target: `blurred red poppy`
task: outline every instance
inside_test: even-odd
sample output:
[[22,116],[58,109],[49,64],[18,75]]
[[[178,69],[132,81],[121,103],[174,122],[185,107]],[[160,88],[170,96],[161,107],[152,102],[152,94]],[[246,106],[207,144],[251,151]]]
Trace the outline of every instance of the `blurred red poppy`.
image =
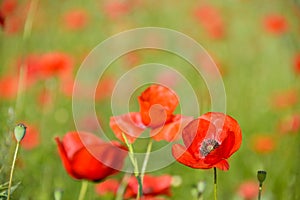
[[127,155],[127,152],[124,147],[115,142],[113,143],[108,143],[104,142],[93,134],[84,132],[68,132],[64,137],[62,141],[57,137],[55,139],[57,143],[58,147],[59,154],[62,160],[63,165],[70,176],[76,179],[84,179],[92,181],[99,181],[105,178],[110,175],[114,174],[121,170],[124,160]]
[[216,8],[211,5],[203,5],[199,7],[194,11],[194,15],[196,19],[200,24],[206,30],[210,37],[217,39],[223,37],[225,33],[225,29],[223,20],[219,12]]
[[21,142],[21,147],[25,149],[30,150],[36,148],[40,143],[40,135],[38,130],[35,126],[31,125],[28,125],[26,122],[26,127],[27,127],[25,136],[24,137]]
[[297,54],[294,58],[294,70],[296,74],[300,75],[300,54]]
[[280,133],[284,134],[293,133],[299,133],[300,129],[300,114],[294,114],[289,116],[288,116],[284,118],[279,121],[278,128]]
[[16,9],[17,5],[17,1],[15,0],[3,0],[0,5],[0,11],[3,15],[4,16],[8,16],[12,14]]
[[277,109],[283,109],[296,105],[298,101],[298,92],[297,90],[292,88],[287,90],[277,92],[276,94],[272,95],[271,99],[273,107]]
[[274,137],[273,137],[269,135],[256,135],[252,137],[251,146],[251,147],[255,152],[263,154],[269,153],[273,151],[274,151],[275,147],[276,147],[276,143]]
[[209,168],[216,167],[222,170],[229,170],[229,165],[227,160],[232,154],[238,150],[241,144],[242,136],[240,127],[236,120],[235,120],[229,116],[222,113],[211,112],[203,115],[189,123],[183,130],[182,135],[183,141],[185,146],[178,144],[173,145],[172,149],[172,153],[178,162],[190,167],[195,168],[207,169]]
[[246,200],[250,200],[257,199],[258,193],[258,185],[257,181],[253,181],[249,180],[251,181],[246,181],[242,183],[239,185],[237,193],[239,194],[239,196]]
[[40,66],[41,64],[40,73],[43,78],[47,78],[55,75],[62,76],[64,76],[71,73],[73,69],[73,61],[70,55],[60,52],[48,52],[50,53],[43,54],[41,57]]
[[117,19],[127,14],[130,10],[130,6],[128,2],[122,1],[107,1],[104,5],[103,10],[107,17],[113,20]]
[[122,133],[124,133],[130,143],[133,143],[139,136],[147,127],[151,128],[150,135],[154,140],[159,141],[161,140],[172,141],[178,138],[181,128],[185,126],[188,122],[192,120],[192,117],[188,117],[180,115],[174,115],[173,113],[176,108],[178,104],[178,98],[176,94],[170,89],[166,87],[159,85],[152,85],[146,89],[138,98],[140,106],[140,112],[135,112],[122,115],[118,116],[111,117],[110,121],[110,125],[115,134],[117,138],[123,141]]
[[265,16],[263,20],[263,24],[266,31],[273,34],[278,35],[280,35],[284,33],[288,30],[288,25],[287,21],[285,17],[279,14],[272,14]]
[[1,77],[0,80],[0,97],[3,98],[7,99],[11,99],[15,97],[16,97],[18,88],[18,80],[19,82],[18,76],[14,76],[6,75],[8,76]]
[[119,183],[117,180],[113,179],[108,179],[104,181],[95,185],[95,190],[98,195],[102,196],[108,193],[110,193],[114,195],[116,195],[118,189],[120,184]]
[[63,18],[64,20],[64,24],[67,29],[74,30],[79,30],[83,28],[87,25],[88,19],[88,15],[86,11],[82,9],[77,9],[69,11],[68,12],[64,14]]
[[[152,200],[165,199],[159,196],[171,196],[171,189],[172,177],[168,175],[157,176],[145,175],[143,179],[143,195],[141,199],[144,200]],[[120,184],[117,180],[111,179],[110,179],[96,185],[96,190],[97,194],[102,195],[109,193],[116,195],[117,190]],[[131,176],[128,181],[127,188],[126,186],[125,192],[123,195],[123,199],[129,199],[136,198],[138,190],[138,184],[137,180],[135,176]]]

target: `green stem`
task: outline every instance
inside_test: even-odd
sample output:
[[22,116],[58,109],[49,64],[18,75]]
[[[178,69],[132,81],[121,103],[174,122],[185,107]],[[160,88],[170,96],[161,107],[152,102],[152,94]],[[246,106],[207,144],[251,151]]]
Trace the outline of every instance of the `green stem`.
[[128,183],[129,177],[130,179],[131,174],[125,173],[125,174],[122,179],[120,186],[119,185],[116,195],[116,199],[114,200],[122,200],[123,198],[123,194],[125,190]]
[[152,147],[153,140],[150,138],[147,148],[146,153],[143,164],[141,172],[141,178],[143,182],[144,175],[146,170],[147,164],[149,160],[150,155]]
[[217,170],[215,166],[214,169],[214,200],[217,200]]
[[7,200],[8,200],[10,199],[11,191],[12,180],[14,171],[15,165],[16,160],[19,147],[20,143],[21,142],[17,142],[16,148],[14,154],[12,165],[10,175],[9,183],[8,187],[8,191]]
[[136,176],[136,178],[138,182],[138,190],[136,200],[138,200],[142,197],[143,193],[143,191],[142,180],[141,175],[137,175],[139,176]]
[[79,200],[84,200],[87,190],[88,186],[88,181],[82,181],[82,183],[79,196],[78,199]]
[[260,182],[259,187],[258,200],[261,200],[261,196],[262,188],[262,182],[261,184]]
[[[25,47],[27,47],[27,41],[31,34],[32,27],[34,16],[35,11],[36,13],[38,2],[38,0],[32,0],[30,4],[30,5],[27,17],[25,23],[23,33],[23,43],[22,56],[24,56],[25,52]],[[22,100],[22,92],[24,88],[24,84],[26,71],[26,65],[23,61],[20,67],[19,79],[18,86],[16,102],[16,109],[15,107],[16,113],[19,112]]]

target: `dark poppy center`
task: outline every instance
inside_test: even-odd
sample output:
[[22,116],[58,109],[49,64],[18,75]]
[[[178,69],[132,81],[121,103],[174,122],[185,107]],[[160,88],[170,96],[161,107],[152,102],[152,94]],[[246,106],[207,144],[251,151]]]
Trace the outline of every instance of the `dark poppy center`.
[[218,142],[216,140],[212,139],[205,139],[202,143],[199,150],[201,155],[205,157],[206,156],[212,151],[220,146]]

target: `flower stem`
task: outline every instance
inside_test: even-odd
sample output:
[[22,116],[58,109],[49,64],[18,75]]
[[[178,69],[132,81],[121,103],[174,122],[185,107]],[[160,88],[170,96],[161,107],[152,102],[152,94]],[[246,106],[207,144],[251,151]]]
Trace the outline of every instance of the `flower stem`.
[[17,143],[14,154],[12,165],[10,175],[9,183],[8,187],[8,191],[7,200],[10,200],[11,190],[12,180],[14,171],[15,165],[16,160],[19,147],[20,143],[21,142],[17,142]]
[[152,143],[153,143],[151,138],[150,138],[147,148],[146,153],[143,164],[141,172],[141,178],[143,182],[144,175],[146,170],[147,164],[149,160],[150,154],[152,147]]
[[215,166],[214,169],[214,200],[217,200],[217,170]]
[[88,181],[82,181],[82,183],[79,195],[78,200],[84,200],[87,190],[88,186]]
[[129,178],[130,178],[131,174],[125,173],[125,174],[122,179],[120,186],[119,186],[117,191],[115,200],[122,200],[123,198],[123,194],[127,186]]
[[261,200],[261,196],[262,188],[262,182],[261,184],[260,182],[259,187],[258,200]]

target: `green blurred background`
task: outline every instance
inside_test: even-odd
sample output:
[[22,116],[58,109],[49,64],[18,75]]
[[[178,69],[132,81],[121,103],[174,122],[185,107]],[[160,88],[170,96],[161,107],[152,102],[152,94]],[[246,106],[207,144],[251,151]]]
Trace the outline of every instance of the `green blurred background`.
[[[58,135],[62,136],[67,132],[76,129],[72,117],[71,98],[65,87],[69,80],[75,77],[76,71],[88,53],[102,41],[119,32],[135,28],[152,26],[173,29],[188,35],[204,47],[212,57],[221,71],[227,95],[227,113],[237,119],[243,131],[243,140],[241,149],[230,158],[230,170],[226,172],[219,171],[218,182],[219,199],[244,199],[238,192],[241,184],[249,180],[256,180],[256,171],[262,169],[268,172],[263,194],[264,199],[300,199],[299,182],[300,163],[299,158],[300,71],[299,66],[300,2],[293,0],[269,0],[173,1],[169,0],[155,1],[134,0],[130,1],[105,0],[91,1],[70,0],[60,1],[49,0],[17,1],[1,0],[0,5],[4,23],[0,31],[0,141],[1,145],[0,174],[1,183],[8,181],[10,168],[15,142],[12,138],[12,129],[17,122],[28,123],[37,129],[38,135],[37,144],[29,148],[21,148],[13,183],[22,182],[13,195],[14,199],[53,199],[53,192],[59,188],[63,190],[63,199],[77,199],[81,183],[70,178],[62,166],[53,138]],[[190,65],[180,58],[168,53],[151,50],[140,50],[121,57],[110,66],[106,73],[106,77],[113,82],[117,80],[130,69],[137,65],[153,62],[165,64],[179,70],[186,76],[197,94],[201,108],[199,115],[210,110],[210,97],[203,80],[195,75]],[[73,67],[67,79],[58,76],[44,77],[37,80],[23,91],[18,93],[16,84],[5,80],[6,76],[15,77],[18,81],[21,75],[18,63],[32,55],[42,55],[51,52],[62,52],[71,58]],[[186,167],[178,163],[173,164],[152,174],[156,175],[163,174],[180,175],[183,183],[177,188],[172,189],[173,196],[168,199],[193,199],[191,191],[194,185],[201,180],[206,181],[207,185],[203,199],[212,199],[212,170],[197,170]],[[104,129],[109,135],[113,136],[108,124],[111,115],[109,95],[103,95],[100,91],[100,97],[96,100],[97,113]],[[94,184],[90,183],[86,199],[111,199],[111,196],[98,197],[94,190]],[[133,110],[139,109],[136,98],[144,88],[140,88],[133,95],[130,106]],[[24,22],[32,23],[32,29],[24,33]],[[32,22],[28,16],[33,4],[37,6],[32,15]],[[110,82],[101,89],[109,91],[112,84]],[[183,90],[176,83],[173,90]],[[10,92],[7,96],[7,88],[11,86]],[[116,176],[122,178],[122,173]]]

